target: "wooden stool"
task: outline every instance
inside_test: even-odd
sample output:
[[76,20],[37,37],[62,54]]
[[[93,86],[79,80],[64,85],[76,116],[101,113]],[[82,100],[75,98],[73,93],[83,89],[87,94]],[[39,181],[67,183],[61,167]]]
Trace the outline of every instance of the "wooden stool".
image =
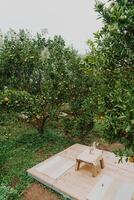
[[92,170],[92,176],[95,177],[97,176],[98,169],[97,168],[97,163],[99,160],[100,166],[100,168],[103,169],[104,167],[104,161],[102,157],[102,154],[100,150],[96,150],[93,154],[90,154],[89,151],[85,151],[76,158],[76,164],[75,169],[76,171],[79,170],[81,162],[85,162],[83,163],[90,165]]

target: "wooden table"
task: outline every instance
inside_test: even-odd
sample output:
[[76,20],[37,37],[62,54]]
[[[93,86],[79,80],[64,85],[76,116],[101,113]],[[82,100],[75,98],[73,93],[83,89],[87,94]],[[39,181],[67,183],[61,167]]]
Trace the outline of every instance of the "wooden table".
[[83,162],[91,166],[92,172],[92,176],[95,177],[97,176],[98,168],[98,163],[100,164],[100,168],[103,169],[104,167],[104,161],[102,156],[102,152],[101,151],[96,149],[93,153],[89,153],[91,152],[88,150],[85,151],[79,155],[76,159],[76,165],[75,169],[78,170],[79,170],[81,162]]

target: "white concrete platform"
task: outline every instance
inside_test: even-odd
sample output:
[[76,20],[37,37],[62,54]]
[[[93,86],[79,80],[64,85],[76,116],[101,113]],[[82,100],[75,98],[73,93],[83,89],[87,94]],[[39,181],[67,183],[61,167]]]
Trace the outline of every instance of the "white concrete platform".
[[83,164],[78,171],[75,171],[75,164],[76,158],[83,152],[89,148],[85,145],[75,144],[67,149],[38,164],[30,169],[28,169],[28,173],[34,178],[43,184],[48,186],[68,198],[78,200],[130,200],[134,192],[134,163],[128,163],[124,162],[119,164],[118,160],[114,154],[108,151],[104,151],[103,156],[105,164],[105,168],[101,170],[99,174],[95,177],[92,177],[90,166]]

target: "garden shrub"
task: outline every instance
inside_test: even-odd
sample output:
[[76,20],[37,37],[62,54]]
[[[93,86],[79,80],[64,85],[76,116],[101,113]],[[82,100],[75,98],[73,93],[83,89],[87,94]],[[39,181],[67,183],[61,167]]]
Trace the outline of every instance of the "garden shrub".
[[[99,83],[99,86],[97,90],[98,95],[95,97],[99,100],[96,105],[97,108],[96,119],[100,117],[102,112],[102,117],[101,122],[103,127],[104,132],[102,134],[103,137],[111,141],[119,141],[124,143],[129,150],[134,152],[134,111],[133,107],[134,103],[134,72],[133,68],[134,58],[134,20],[132,20],[134,16],[133,9],[133,1],[129,0],[123,1],[122,0],[116,1],[110,0],[106,5],[101,2],[96,2],[96,10],[99,14],[99,17],[103,20],[104,24],[101,30],[96,33],[95,36],[94,41],[88,41],[90,48],[90,53],[86,56],[87,69],[87,73],[90,77],[90,71],[94,71],[94,74]],[[95,86],[97,88],[97,81]]]

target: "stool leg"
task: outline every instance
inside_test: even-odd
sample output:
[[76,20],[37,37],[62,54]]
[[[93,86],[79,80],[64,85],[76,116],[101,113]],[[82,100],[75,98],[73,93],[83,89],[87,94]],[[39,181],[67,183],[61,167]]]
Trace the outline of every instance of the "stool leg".
[[92,165],[92,176],[95,177],[97,176],[97,169],[95,165]]
[[79,170],[80,166],[80,162],[82,161],[78,160],[78,166],[77,170]]
[[76,171],[79,170],[80,164],[80,160],[77,160],[76,163],[75,169]]
[[104,160],[102,158],[100,161],[100,165],[103,170],[104,167]]
[[78,167],[78,160],[76,160],[75,170],[77,171]]

